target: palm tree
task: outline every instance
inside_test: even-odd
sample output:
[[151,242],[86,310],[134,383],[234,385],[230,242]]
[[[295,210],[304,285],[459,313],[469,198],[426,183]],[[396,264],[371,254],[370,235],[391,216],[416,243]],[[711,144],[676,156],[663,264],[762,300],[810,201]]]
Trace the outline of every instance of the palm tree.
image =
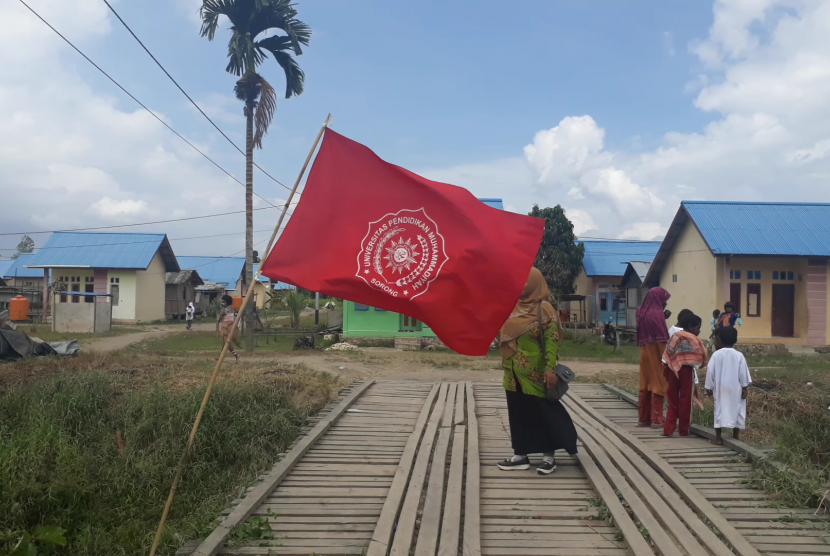
[[[276,110],[277,94],[273,87],[255,70],[271,55],[284,71],[286,83],[285,99],[303,92],[304,74],[292,55],[298,56],[302,54],[302,45],[308,45],[311,34],[310,27],[296,18],[297,12],[290,0],[204,0],[200,13],[202,20],[201,36],[213,41],[221,15],[230,19],[231,37],[228,44],[228,63],[226,71],[240,78],[234,89],[237,98],[245,103],[243,112],[246,118],[246,250],[245,283],[252,287],[253,269],[253,147],[262,148],[262,140],[266,133]],[[250,352],[254,350],[254,344],[252,312],[248,312],[246,323],[246,350]],[[271,30],[282,33],[265,37]]]

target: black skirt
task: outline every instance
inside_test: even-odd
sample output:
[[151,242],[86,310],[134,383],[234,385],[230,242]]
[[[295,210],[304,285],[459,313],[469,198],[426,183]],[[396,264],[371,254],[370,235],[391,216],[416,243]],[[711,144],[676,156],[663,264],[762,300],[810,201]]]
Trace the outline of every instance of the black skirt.
[[517,392],[506,391],[507,403],[511,437],[514,454],[519,455],[546,453],[563,450],[572,455],[577,453],[577,434],[571,417],[561,402],[548,400],[540,397],[524,394],[517,379]]

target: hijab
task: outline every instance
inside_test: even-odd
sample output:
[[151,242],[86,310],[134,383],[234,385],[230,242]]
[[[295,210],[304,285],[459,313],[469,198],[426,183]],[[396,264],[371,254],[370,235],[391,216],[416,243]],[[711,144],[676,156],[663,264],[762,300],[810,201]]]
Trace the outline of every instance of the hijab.
[[189,302],[188,307],[195,310],[195,308],[193,302]]
[[544,325],[556,319],[556,311],[549,302],[550,296],[549,289],[541,272],[535,266],[530,272],[528,280],[512,313],[501,329],[500,350],[502,357],[506,359],[518,352],[517,338],[538,326],[538,319],[537,308],[541,307],[541,320]]
[[667,342],[669,338],[663,306],[671,296],[668,291],[660,287],[655,287],[648,292],[640,308],[637,309],[636,318],[636,325],[637,345],[641,346],[652,343]]

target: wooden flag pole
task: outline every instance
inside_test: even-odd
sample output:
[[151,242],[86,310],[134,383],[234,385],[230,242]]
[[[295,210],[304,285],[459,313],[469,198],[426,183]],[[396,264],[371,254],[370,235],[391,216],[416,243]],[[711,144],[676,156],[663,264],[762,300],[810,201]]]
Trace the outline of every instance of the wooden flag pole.
[[[158,528],[149,555],[155,556],[168,515],[181,477],[212,390],[223,362],[230,347],[230,341],[238,327],[244,312],[255,288],[250,284],[231,329],[209,381],[208,386],[177,468],[176,474],[168,496]],[[295,182],[267,246],[263,260],[265,261],[275,242],[278,233],[294,195],[318,145],[331,119],[330,113],[321,128]],[[254,284],[261,274],[261,263],[253,279]]]

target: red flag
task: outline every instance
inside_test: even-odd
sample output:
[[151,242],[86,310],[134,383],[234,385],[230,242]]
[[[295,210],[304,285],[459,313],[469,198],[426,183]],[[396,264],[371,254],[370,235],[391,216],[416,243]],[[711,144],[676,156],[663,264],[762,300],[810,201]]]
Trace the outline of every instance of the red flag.
[[463,188],[428,180],[400,167],[385,162],[368,148],[328,129],[294,214],[261,269],[265,276],[313,291],[407,315],[426,323],[449,348],[466,355],[484,355],[514,307],[539,249],[545,221],[503,211],[485,205]]

